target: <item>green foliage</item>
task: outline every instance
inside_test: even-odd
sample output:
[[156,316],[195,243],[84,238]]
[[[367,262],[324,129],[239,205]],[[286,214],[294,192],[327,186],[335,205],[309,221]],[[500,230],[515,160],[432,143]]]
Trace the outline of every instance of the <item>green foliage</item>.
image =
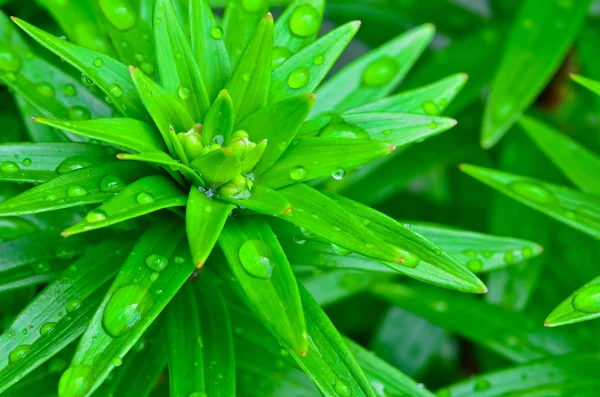
[[430,396],[449,396],[559,395],[596,396],[597,322],[589,321],[600,316],[600,244],[600,162],[596,112],[600,104],[600,72],[595,57],[599,18],[591,0],[490,1],[488,10],[444,0],[271,0],[0,0],[0,124],[0,324],[0,395],[9,397],[166,396],[185,397]]

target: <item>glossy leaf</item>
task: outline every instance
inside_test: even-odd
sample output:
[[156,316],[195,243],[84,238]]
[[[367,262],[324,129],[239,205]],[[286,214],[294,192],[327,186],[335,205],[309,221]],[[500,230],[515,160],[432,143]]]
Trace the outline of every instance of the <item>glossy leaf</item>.
[[277,48],[284,48],[294,54],[314,41],[319,32],[325,7],[325,0],[297,0],[290,3],[290,4],[277,20],[275,27],[275,37],[274,46]]
[[171,0],[155,0],[154,29],[157,55],[162,87],[171,95],[178,98],[181,104],[185,106],[195,122],[200,122],[203,118],[210,105],[209,97],[206,86],[188,40],[189,34],[185,33],[177,17]]
[[181,172],[189,180],[202,186],[204,185],[204,182],[197,173],[188,166],[175,160],[167,154],[161,151],[153,151],[137,154],[121,153],[117,155],[117,158],[124,160],[138,161],[156,164],[160,165],[172,174],[177,171]]
[[222,148],[218,148],[196,159],[191,163],[191,167],[196,170],[197,170],[200,176],[208,181],[210,187],[217,187],[229,181],[235,177],[241,174],[241,163],[240,158],[232,153],[228,153]]
[[163,209],[178,206],[185,206],[187,199],[176,183],[162,175],[155,175],[140,179],[127,186],[115,196],[97,208],[89,212],[86,218],[64,230],[61,234],[67,236],[105,227]]
[[186,229],[189,241],[191,253],[195,264],[198,268],[202,267],[213,249],[226,222],[230,213],[236,206],[225,203],[218,200],[209,198],[205,192],[201,191],[196,187],[192,186],[187,203],[186,212]]
[[[242,0],[227,0],[223,20],[223,28],[224,34],[223,39],[227,47],[232,66],[236,66],[241,57],[245,49],[249,44],[255,31],[256,26],[260,24],[261,19],[269,10],[269,1],[251,2],[245,2]],[[269,50],[273,47],[271,43]]]
[[125,168],[121,162],[115,161],[86,167],[62,174],[46,183],[34,187],[12,198],[0,203],[0,215],[21,215],[55,210],[88,204],[101,203],[111,198],[125,186],[151,173],[151,169],[143,164],[136,164]]
[[[355,35],[360,25],[360,22],[350,22],[330,32],[296,54],[292,54],[287,47],[275,47],[273,65],[274,70],[272,74],[269,95],[269,102],[275,102],[289,97],[312,92],[316,89],[326,76]],[[306,5],[297,7],[301,9]],[[281,17],[276,26],[280,23]]]
[[295,139],[291,145],[268,171],[261,176],[260,182],[271,188],[277,188],[302,181],[308,181],[333,175],[335,178],[342,179],[346,172],[388,155],[395,150],[395,146],[387,143],[364,139],[324,138],[308,138]]
[[572,74],[571,77],[574,81],[591,91],[599,95],[600,95],[600,82],[591,79],[586,77],[574,74]]
[[[271,77],[271,62],[273,42],[273,16],[269,13],[262,19],[246,47],[229,80],[226,87],[233,101],[237,124],[266,105]],[[229,3],[228,10],[234,10],[240,0],[236,0]],[[225,18],[225,31],[229,33],[227,22],[227,12]],[[229,54],[235,59],[235,50]],[[226,32],[225,41],[229,37]]]
[[295,354],[306,355],[308,346],[305,321],[301,302],[296,281],[286,257],[277,240],[276,236],[267,223],[258,219],[250,219],[246,218],[228,222],[219,238],[219,243],[226,257],[233,275],[237,280],[236,285],[243,293],[244,299],[254,313],[270,331],[283,340]]
[[385,44],[377,49],[372,51],[350,64],[320,87],[317,93],[318,102],[314,113],[318,112],[320,114],[333,111],[342,111],[354,108],[382,98],[391,92],[409,70],[433,37],[434,29],[432,25],[423,25],[405,33]]
[[155,150],[163,150],[164,144],[154,127],[142,121],[125,118],[117,118],[97,119],[81,121],[75,121],[57,120],[41,118],[34,118],[36,122],[56,128],[91,139],[97,140],[124,147],[139,152],[143,152]]
[[585,0],[574,2],[549,2],[542,0],[527,0],[522,5],[509,33],[505,49],[492,84],[483,119],[481,142],[482,147],[489,148],[495,145],[521,115],[535,100],[560,66],[579,30],[587,14],[591,1]]
[[290,204],[283,195],[276,191],[260,185],[256,185],[252,188],[251,195],[248,199],[240,199],[221,197],[222,200],[229,202],[262,214],[275,216],[290,213],[293,209]]
[[548,215],[570,226],[596,237],[600,237],[600,201],[598,197],[585,194],[569,188],[546,183],[523,176],[519,176],[475,166],[463,164],[461,168],[464,172],[485,183],[497,190],[520,202]]
[[215,138],[219,136],[227,143],[233,131],[235,116],[232,100],[227,90],[221,90],[217,98],[208,111],[204,120],[202,134],[201,138],[204,145],[209,145],[213,143]]
[[574,292],[551,312],[546,319],[544,325],[551,327],[575,323],[594,319],[600,316],[600,311],[598,308],[598,301],[597,297],[600,281],[600,277],[597,277]]

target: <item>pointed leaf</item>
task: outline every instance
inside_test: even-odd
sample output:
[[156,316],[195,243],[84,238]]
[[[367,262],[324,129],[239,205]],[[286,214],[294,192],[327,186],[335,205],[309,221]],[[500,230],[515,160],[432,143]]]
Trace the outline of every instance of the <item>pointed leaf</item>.
[[115,118],[97,119],[81,121],[75,121],[57,120],[41,118],[35,118],[34,121],[78,135],[88,138],[105,142],[124,147],[139,152],[143,152],[155,150],[164,150],[164,144],[155,128],[145,122],[133,119],[123,118]]
[[[269,97],[271,103],[301,94],[310,93],[316,89],[326,76],[357,32],[360,25],[360,22],[350,22],[332,31],[293,56],[287,54],[287,48],[278,47],[274,48],[274,60]],[[283,58],[282,64],[276,64]],[[299,6],[300,11],[305,6]]]
[[124,160],[138,161],[162,165],[164,169],[165,169],[171,173],[179,171],[189,180],[202,186],[204,185],[204,181],[199,176],[199,175],[188,166],[177,161],[172,158],[167,154],[161,151],[152,151],[138,154],[130,154],[126,153],[118,154],[117,158]]
[[[148,116],[128,75],[126,66],[110,57],[79,46],[51,35],[18,18],[12,20],[36,41],[69,63],[97,85],[110,99],[124,116],[142,120],[146,120]],[[101,64],[101,67],[96,67],[95,64]]]
[[[218,24],[209,4],[208,0],[190,1],[191,35],[191,44],[202,78],[205,83],[210,103],[216,98],[219,92],[226,84],[231,74],[231,64],[223,36],[223,30]],[[206,56],[206,54],[216,54],[211,56]]]
[[[152,224],[138,241],[109,289],[81,339],[70,367],[63,373],[59,386],[60,394],[73,395],[76,390],[80,396],[91,395],[133,346],[193,272],[194,267],[187,253],[187,242],[184,238],[185,231],[183,225],[173,221],[163,220]],[[73,381],[84,378],[82,382]],[[158,268],[163,269],[157,274]]]
[[[249,46],[255,29],[269,9],[269,1],[263,1],[252,3],[245,2],[244,0],[228,0],[226,6],[223,18],[224,41],[227,47],[232,66],[236,65],[241,57],[245,49]],[[271,43],[269,50],[273,47]]]
[[171,0],[155,0],[155,15],[154,28],[157,56],[162,86],[172,95],[178,98],[179,102],[185,106],[195,122],[200,122],[203,118],[210,105],[207,90],[188,40],[188,36],[181,26],[174,9]]
[[519,124],[535,143],[572,182],[584,192],[596,195],[600,195],[600,157],[560,132],[531,117],[524,116],[519,120]]
[[223,200],[262,214],[275,216],[289,213],[293,210],[290,204],[282,194],[276,191],[260,185],[256,185],[252,188],[251,195],[248,199],[241,199],[222,197],[220,198]]
[[[271,70],[273,39],[273,18],[269,12],[259,24],[238,63],[226,87],[233,101],[236,120],[237,124],[266,105],[271,77]],[[235,4],[240,0],[236,0],[229,3],[228,10],[238,7],[240,6]],[[231,58],[235,59],[235,49]],[[229,27],[226,23],[226,32]],[[225,20],[227,24],[227,14]],[[230,37],[226,34],[225,38]]]
[[545,183],[534,179],[470,165],[463,164],[460,169],[466,173],[514,199],[570,226],[596,237],[600,237],[600,198],[582,193],[566,187]]
[[251,141],[258,142],[267,139],[267,146],[259,164],[254,171],[259,175],[265,172],[269,167],[273,165],[290,144],[294,138],[298,130],[308,115],[314,104],[315,99],[314,95],[310,94],[293,97],[271,104],[270,104],[246,119],[236,127],[248,132]]
[[314,114],[320,114],[335,111],[342,111],[360,106],[384,97],[391,92],[402,79],[432,39],[434,34],[434,29],[432,25],[422,25],[403,34],[351,63],[320,87],[317,93],[318,103]]
[[191,167],[195,170],[197,170],[201,178],[207,181],[211,187],[217,187],[229,181],[241,173],[241,163],[240,158],[232,153],[227,154],[223,148],[218,148],[197,159],[192,162]]
[[214,139],[218,136],[222,138],[224,142],[228,143],[230,135],[233,131],[235,116],[232,100],[227,90],[222,90],[208,111],[205,118],[204,118],[202,134],[202,142],[204,145],[208,145],[212,144]]
[[597,298],[600,282],[600,277],[597,277],[574,292],[551,312],[546,319],[544,325],[552,327],[575,323],[594,319],[600,316],[600,311],[598,308]]
[[261,176],[260,180],[264,185],[274,189],[301,181],[305,182],[316,179],[333,175],[339,179],[348,171],[369,163],[379,158],[384,157],[393,152],[396,146],[386,143],[364,139],[322,138],[309,138],[295,139],[291,145],[268,171]]
[[81,221],[63,231],[62,236],[68,236],[105,227],[163,209],[178,206],[185,206],[187,200],[178,185],[170,179],[161,175],[154,175],[137,180],[100,206],[93,210]]
[[254,313],[268,329],[284,341],[295,354],[305,355],[307,351],[306,327],[297,284],[284,252],[279,244],[275,235],[267,223],[258,219],[251,219],[243,218],[228,223],[223,230],[219,239],[219,243],[226,257],[233,276],[237,279],[236,283],[247,303]]
[[0,180],[4,181],[27,182],[46,182],[58,176],[56,169],[68,158],[78,158],[92,164],[100,163],[114,159],[114,153],[111,149],[104,146],[81,143],[60,143],[20,143],[0,144]]
[[495,145],[521,115],[536,99],[561,65],[586,16],[591,0],[584,0],[576,2],[549,2],[542,0],[527,0],[521,7],[517,16],[514,20],[503,55],[492,83],[483,118],[481,142],[482,147],[489,148]]
[[574,81],[596,94],[600,95],[600,82],[597,81],[586,77],[574,74],[572,74],[571,77]]
[[192,185],[187,203],[186,214],[186,228],[193,260],[195,264],[198,268],[202,267],[213,249],[226,222],[230,213],[236,206],[224,203],[218,200],[209,198],[205,193]]
[[294,54],[314,41],[319,33],[323,16],[325,5],[325,0],[294,0],[286,9],[278,19],[275,25],[275,38],[274,47],[284,49]]
[[90,166],[65,173],[41,185],[32,188],[12,198],[0,203],[0,215],[20,215],[43,212],[89,204],[100,203],[112,198],[115,194],[129,184],[147,175],[151,174],[152,170],[143,164],[132,164],[128,167],[123,167],[123,162],[113,162]]

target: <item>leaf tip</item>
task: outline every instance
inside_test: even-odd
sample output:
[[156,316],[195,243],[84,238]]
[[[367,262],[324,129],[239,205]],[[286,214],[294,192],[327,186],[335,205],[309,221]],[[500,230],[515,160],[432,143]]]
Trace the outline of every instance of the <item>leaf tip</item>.
[[204,265],[205,262],[203,261],[199,261],[195,262],[195,265],[197,269],[201,269]]
[[32,116],[31,119],[32,121],[37,122],[38,121],[38,117],[34,116]]
[[284,215],[288,215],[292,213],[292,207],[290,206],[286,208],[282,213]]
[[127,158],[126,157],[126,154],[122,153],[120,153],[116,155],[117,158],[122,160],[123,159]]
[[271,12],[268,12],[264,17],[265,20],[273,20],[273,16]]
[[66,230],[64,231],[63,231],[59,234],[63,237],[69,237],[70,235],[70,233]]
[[544,320],[544,327],[553,327],[553,323],[552,325],[550,322],[546,320],[545,322]]
[[313,106],[316,101],[316,95],[313,93],[309,93],[311,94],[308,94],[309,101],[311,102],[311,106],[312,104]]
[[389,144],[390,152],[391,153],[395,151],[396,149],[396,145],[392,144]]
[[137,68],[137,67],[133,65],[129,65],[128,68],[131,75],[132,75],[136,72]]
[[302,357],[306,357],[308,352],[308,349],[304,349],[298,352],[298,354]]
[[355,20],[357,21],[353,21],[353,22],[356,27],[356,28],[360,28],[360,27],[362,23],[360,20]]
[[10,16],[10,19],[14,22],[16,22],[17,18],[14,16]]

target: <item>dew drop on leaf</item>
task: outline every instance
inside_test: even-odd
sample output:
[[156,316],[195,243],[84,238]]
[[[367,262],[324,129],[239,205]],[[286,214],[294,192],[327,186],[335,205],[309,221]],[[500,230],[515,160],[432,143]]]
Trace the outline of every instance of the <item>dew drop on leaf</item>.
[[542,186],[538,184],[534,183],[526,182],[515,182],[508,185],[509,189],[518,195],[524,198],[541,204],[550,203],[555,201],[555,197],[552,193]]
[[103,210],[99,209],[95,209],[90,211],[89,211],[86,216],[86,221],[91,224],[101,222],[106,220],[107,219],[107,215]]
[[178,89],[178,94],[181,99],[185,100],[189,98],[191,93],[189,88],[182,86],[181,85]]
[[111,95],[117,98],[119,98],[122,96],[123,92],[121,86],[117,84],[111,84],[110,86],[109,84],[108,90]]
[[320,26],[320,14],[316,8],[309,4],[303,4],[295,8],[289,20],[289,28],[294,35],[300,37],[308,37],[317,34]]
[[325,59],[324,55],[320,54],[321,55],[316,55],[313,60],[313,63],[316,65],[322,65],[324,63]]
[[468,260],[466,264],[468,269],[472,272],[479,272],[484,269],[483,268],[484,264],[481,260],[476,258],[471,258],[473,259]]
[[152,307],[154,302],[152,297],[147,289],[136,285],[129,285],[120,288],[112,294],[104,310],[103,317],[103,326],[107,333],[113,337],[118,337],[128,332],[140,322]]
[[296,181],[298,181],[302,180],[307,176],[307,172],[305,168],[302,166],[295,166],[290,172],[290,178]]
[[429,123],[429,128],[432,130],[434,130],[438,128],[438,123],[433,121]]
[[35,263],[32,265],[32,269],[34,273],[38,274],[42,274],[48,272],[51,268],[51,264],[47,261],[42,261]]
[[586,286],[579,290],[572,299],[572,305],[575,310],[586,313],[596,313],[600,312],[600,284],[592,284],[587,286]]
[[344,256],[350,255],[353,252],[343,247],[339,246],[335,244],[331,244],[331,248],[333,252],[337,255]]
[[27,167],[31,166],[32,162],[33,161],[29,158],[25,158],[24,160],[23,158],[22,165]]
[[223,30],[219,27],[212,27],[210,31],[211,37],[212,37],[217,40],[220,40],[223,36]]
[[514,254],[513,252],[509,250],[510,251],[506,251],[504,255],[504,261],[506,264],[510,264],[514,263]]
[[521,251],[521,254],[525,259],[530,258],[533,256],[533,252],[532,248],[528,247],[523,247]]
[[308,68],[304,67],[302,68],[298,68],[291,72],[288,78],[288,86],[292,89],[300,89],[306,86],[310,79],[310,72]]
[[108,175],[103,177],[100,183],[100,191],[110,192],[117,191],[123,189],[126,185],[124,181],[120,178],[116,176],[112,175]]
[[12,363],[20,360],[26,357],[32,347],[29,345],[21,345],[14,349],[9,355],[9,363]]
[[68,109],[68,115],[69,119],[76,121],[87,120],[91,118],[91,113],[89,109],[82,106],[76,106],[72,107]]
[[343,123],[329,125],[320,132],[319,137],[328,138],[360,139],[370,139],[371,137],[369,133],[360,127],[342,122]]
[[239,258],[246,272],[251,276],[262,279],[268,279],[271,277],[275,264],[272,258],[270,249],[267,244],[260,240],[248,240],[241,245],[239,252]]
[[54,322],[48,322],[44,324],[43,324],[40,329],[40,335],[43,336],[49,335],[54,329],[56,325],[56,323]]
[[160,272],[165,269],[168,264],[169,260],[165,257],[161,255],[155,254],[151,254],[146,258],[145,262],[148,268],[154,271],[159,272]]
[[43,82],[36,84],[36,89],[37,93],[46,98],[54,98],[55,96],[55,89],[49,83]]
[[22,60],[20,56],[16,50],[7,42],[3,41],[0,45],[0,71],[4,72],[13,73],[17,73],[21,70],[22,64]]
[[427,115],[433,115],[433,116],[441,114],[441,110],[435,102],[431,100],[428,100],[423,103],[422,107],[424,111]]
[[77,185],[72,185],[74,186],[70,186],[67,190],[67,196],[72,197],[81,197],[87,195],[87,191],[83,186]]
[[123,31],[133,28],[135,26],[137,19],[137,15],[133,8],[128,3],[126,0],[99,0],[98,3],[100,9],[108,21],[117,29]]
[[74,156],[66,159],[62,162],[59,165],[56,169],[57,174],[61,175],[71,171],[88,167],[93,165],[93,162],[88,159],[88,158],[80,156]]
[[76,298],[68,301],[67,301],[66,305],[66,309],[68,313],[74,312],[76,310],[81,306],[81,300]]
[[391,82],[399,70],[399,66],[396,60],[388,56],[383,56],[369,64],[362,74],[361,83],[367,87],[381,87]]
[[58,393],[60,397],[84,397],[92,386],[91,366],[85,365],[77,365],[68,368],[63,374],[60,379],[58,387]]
[[93,86],[94,84],[94,83],[87,75],[83,74],[81,76],[81,80],[84,85],[89,86]]
[[478,379],[477,379],[474,386],[475,391],[483,391],[489,389],[491,386],[490,382],[486,379],[482,378]]
[[342,380],[338,379],[335,382],[335,391],[338,396],[343,397],[349,397],[352,395],[352,391],[349,386],[345,384]]
[[75,86],[71,84],[67,84],[62,87],[63,94],[69,97],[75,96],[77,93]]
[[345,177],[346,173],[346,171],[342,169],[338,169],[337,171],[332,174],[332,177],[337,180],[341,180]]
[[0,171],[4,172],[5,173],[15,173],[20,171],[20,169],[18,165],[14,162],[10,161],[6,161],[1,164],[0,165]]
[[99,67],[103,66],[103,60],[100,58],[96,58],[93,63],[94,63],[94,66]]
[[141,205],[145,205],[153,203],[155,201],[154,197],[150,194],[146,192],[141,192],[143,193],[139,193],[136,198],[137,203]]

